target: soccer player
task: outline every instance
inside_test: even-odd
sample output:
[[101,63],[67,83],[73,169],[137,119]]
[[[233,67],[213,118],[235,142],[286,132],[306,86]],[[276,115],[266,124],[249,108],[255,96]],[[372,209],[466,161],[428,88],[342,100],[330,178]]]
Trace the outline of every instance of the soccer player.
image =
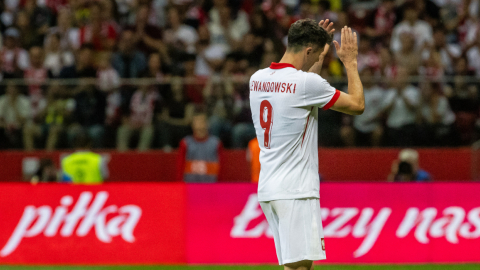
[[326,259],[324,239],[320,213],[318,155],[318,108],[331,109],[348,114],[357,115],[362,113],[364,109],[363,87],[357,69],[357,35],[348,27],[341,28],[341,45],[334,41],[336,52],[346,69],[348,80],[348,94],[338,91],[319,75],[324,58],[328,51],[334,30],[333,24],[323,20],[318,24],[309,18],[292,23],[288,33],[288,44],[286,52],[279,63],[272,63],[270,67],[257,71],[250,79],[250,104],[258,141],[261,149],[260,156],[261,167],[258,190],[258,198],[262,209],[273,232],[277,255],[280,264],[286,269],[297,269],[308,270],[313,269],[313,261]]

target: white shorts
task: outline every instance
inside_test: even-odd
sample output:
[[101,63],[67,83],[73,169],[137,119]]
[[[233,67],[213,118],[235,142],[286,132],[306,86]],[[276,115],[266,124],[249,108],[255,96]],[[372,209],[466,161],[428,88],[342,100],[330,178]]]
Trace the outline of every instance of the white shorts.
[[306,199],[279,200],[264,202],[260,202],[261,207],[265,215],[273,234],[278,259],[280,265],[297,262],[304,260],[322,260],[326,259],[323,229],[322,225],[319,198],[304,198]]

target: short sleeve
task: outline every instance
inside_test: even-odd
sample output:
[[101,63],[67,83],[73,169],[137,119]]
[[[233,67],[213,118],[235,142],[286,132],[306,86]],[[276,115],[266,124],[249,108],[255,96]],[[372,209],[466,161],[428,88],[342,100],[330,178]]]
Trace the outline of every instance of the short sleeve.
[[330,85],[327,81],[317,74],[313,73],[307,73],[305,80],[305,96],[304,98],[305,106],[314,106],[322,108],[323,110],[327,110],[334,105],[340,96],[340,92]]

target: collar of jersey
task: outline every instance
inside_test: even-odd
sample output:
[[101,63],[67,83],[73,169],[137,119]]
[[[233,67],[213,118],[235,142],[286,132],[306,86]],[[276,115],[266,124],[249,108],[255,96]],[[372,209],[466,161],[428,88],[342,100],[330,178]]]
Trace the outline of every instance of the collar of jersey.
[[278,63],[272,62],[270,66],[270,69],[281,69],[291,67],[291,68],[295,68],[292,64],[286,63]]

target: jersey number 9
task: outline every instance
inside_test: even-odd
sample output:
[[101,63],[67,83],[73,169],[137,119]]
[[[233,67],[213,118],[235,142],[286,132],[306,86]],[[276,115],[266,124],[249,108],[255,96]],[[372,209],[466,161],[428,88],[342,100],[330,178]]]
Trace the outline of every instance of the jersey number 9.
[[262,128],[263,130],[264,128],[264,146],[266,149],[270,149],[271,135],[271,130],[273,123],[273,108],[271,104],[268,100],[263,100],[260,105],[260,124]]

